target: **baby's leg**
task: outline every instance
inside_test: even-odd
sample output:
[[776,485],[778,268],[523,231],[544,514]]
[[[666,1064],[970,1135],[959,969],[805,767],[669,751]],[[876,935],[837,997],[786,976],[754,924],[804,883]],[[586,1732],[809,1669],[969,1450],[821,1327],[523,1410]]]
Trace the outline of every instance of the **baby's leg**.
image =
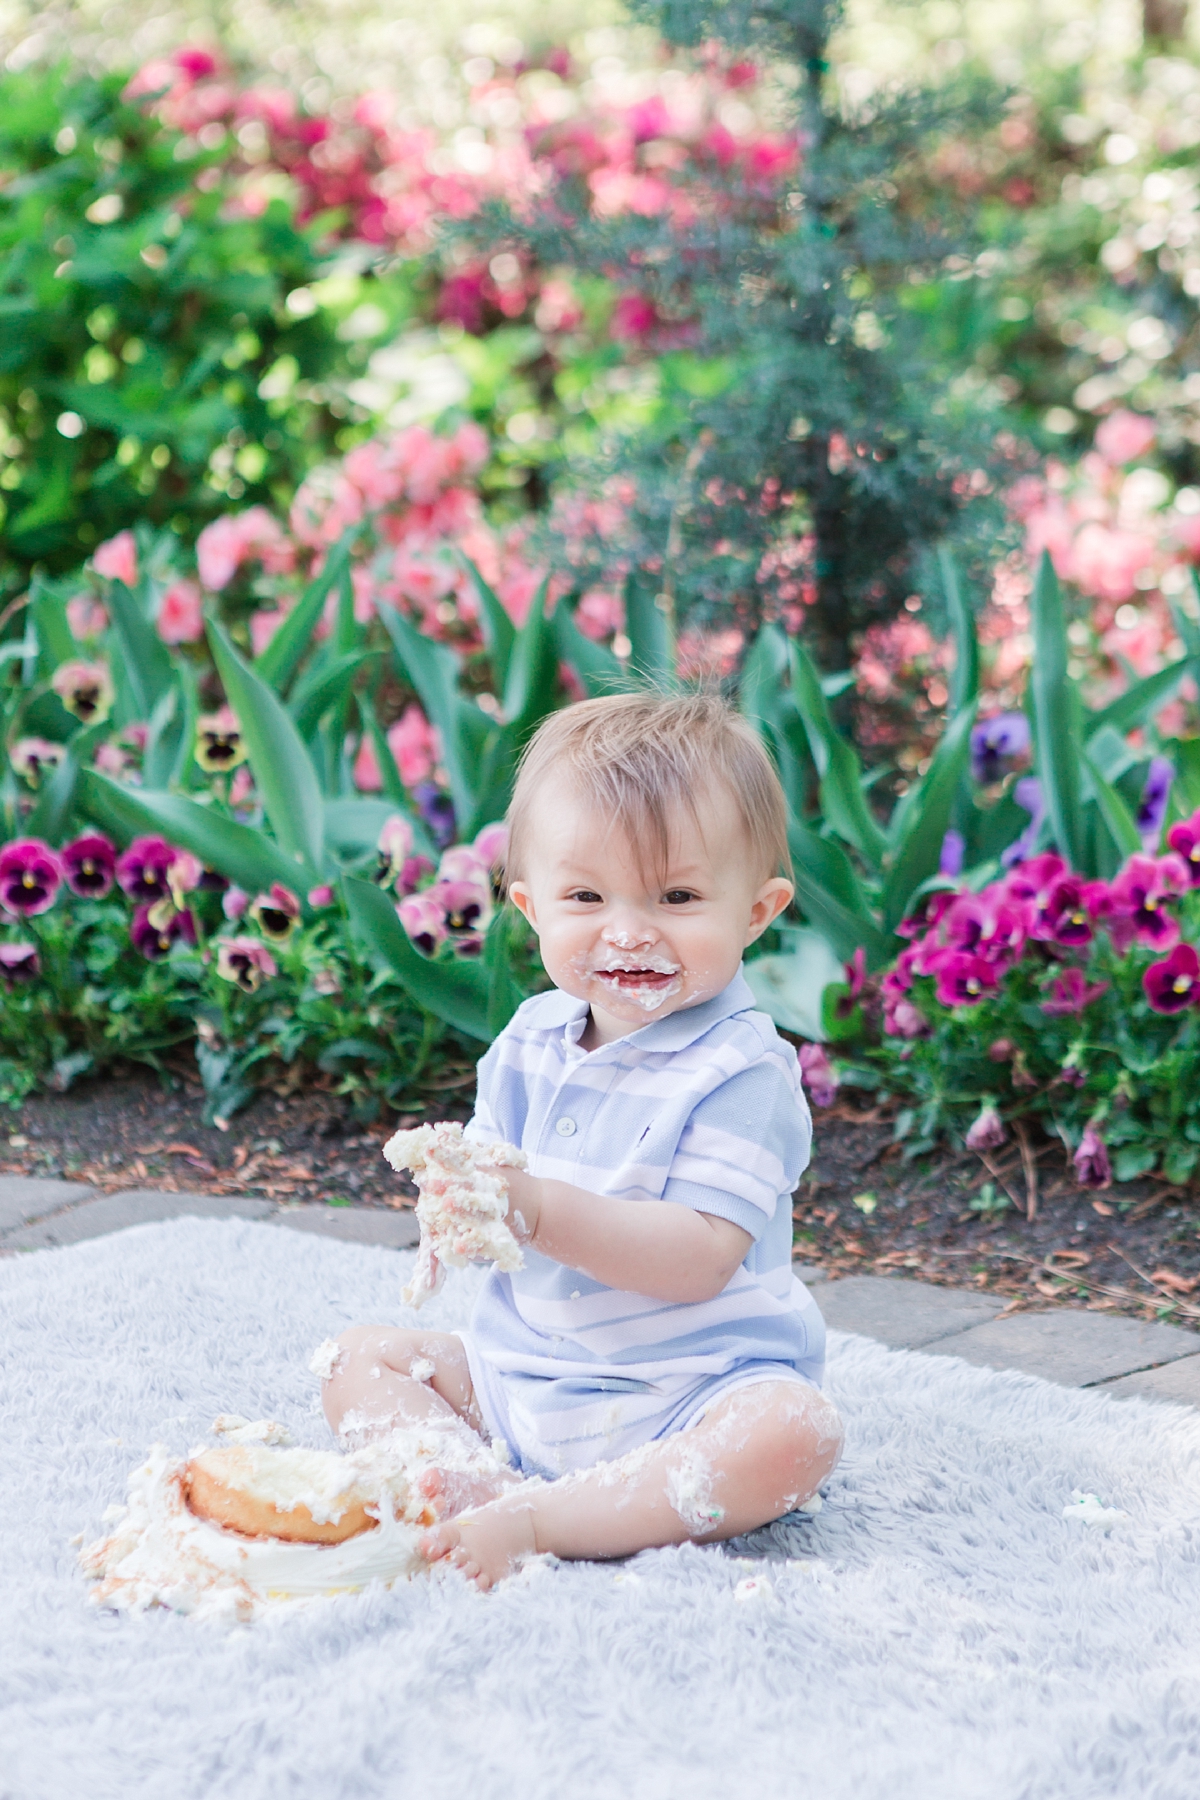
[[[450,1334],[377,1326],[351,1328],[339,1336],[340,1351],[331,1374],[321,1387],[326,1420],[341,1440],[354,1449],[405,1425],[434,1425],[450,1434],[465,1435],[474,1445],[483,1434],[462,1339]],[[419,1486],[429,1500],[439,1500],[446,1517],[495,1498],[518,1478],[497,1466],[495,1473],[485,1470],[474,1476],[432,1467],[422,1476]]]
[[763,1383],[741,1389],[718,1401],[695,1427],[551,1484],[523,1487],[425,1534],[421,1552],[431,1561],[447,1558],[485,1589],[506,1575],[523,1555],[548,1551],[565,1559],[598,1559],[627,1556],[641,1549],[692,1540],[704,1542],[732,1537],[773,1520],[810,1498],[837,1464],[843,1444],[843,1427],[833,1406],[818,1390],[791,1381]]

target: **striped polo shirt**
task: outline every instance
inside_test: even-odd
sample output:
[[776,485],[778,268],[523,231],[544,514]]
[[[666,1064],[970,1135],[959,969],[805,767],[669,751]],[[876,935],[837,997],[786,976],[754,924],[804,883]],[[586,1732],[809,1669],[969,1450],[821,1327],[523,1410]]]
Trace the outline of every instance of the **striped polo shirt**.
[[794,1049],[781,1039],[740,974],[721,994],[588,1052],[580,1047],[589,1007],[557,989],[527,1001],[481,1060],[473,1135],[522,1147],[533,1174],[631,1201],[664,1200],[733,1221],[754,1240],[726,1288],[710,1300],[674,1303],[612,1288],[526,1248],[524,1268],[511,1274],[490,1270],[464,1337],[484,1417],[528,1471],[554,1475],[616,1454],[667,1431],[721,1388],[760,1368],[820,1383],[824,1357],[824,1324],[812,1298],[793,1275],[791,1196],[810,1154],[811,1122]]

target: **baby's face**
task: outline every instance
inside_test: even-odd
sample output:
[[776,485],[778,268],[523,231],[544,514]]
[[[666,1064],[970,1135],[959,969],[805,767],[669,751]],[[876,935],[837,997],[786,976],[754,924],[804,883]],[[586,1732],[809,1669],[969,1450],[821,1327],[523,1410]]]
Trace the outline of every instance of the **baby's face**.
[[791,885],[781,878],[761,879],[753,864],[748,835],[732,794],[719,785],[697,799],[703,829],[687,811],[674,822],[667,868],[660,879],[634,855],[633,846],[575,794],[568,783],[547,781],[539,795],[525,879],[511,883],[510,896],[538,934],[543,963],[556,986],[591,1006],[592,1023],[584,1042],[591,1048],[720,993],[736,975],[744,948],[764,931],[791,898]]

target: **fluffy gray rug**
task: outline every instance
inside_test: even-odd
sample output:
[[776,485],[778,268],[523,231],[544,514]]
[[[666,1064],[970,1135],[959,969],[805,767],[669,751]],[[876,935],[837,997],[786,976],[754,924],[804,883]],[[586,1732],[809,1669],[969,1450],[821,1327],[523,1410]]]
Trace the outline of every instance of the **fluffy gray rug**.
[[[356,1319],[402,1319],[398,1296],[409,1259],[254,1224],[185,1220],[0,1264],[0,1332],[8,1461],[0,1465],[0,1794],[7,1800],[360,1800],[734,1800],[816,1795],[825,1800],[1195,1799],[1200,1790],[1200,1423],[1183,1410],[1124,1402],[834,1336],[830,1384],[849,1421],[849,1449],[818,1519],[759,1533],[756,1562],[696,1547],[648,1553],[623,1566],[539,1564],[486,1598],[455,1576],[292,1607],[229,1633],[163,1611],[130,1620],[90,1609],[70,1538],[99,1535],[102,1513],[155,1438],[186,1450],[222,1410],[284,1419],[300,1442],[327,1443],[307,1362],[314,1344]],[[1090,1490],[1128,1516],[1108,1533],[1062,1518],[1073,1489]],[[465,1316],[473,1281],[456,1277],[422,1318],[451,1325]]]

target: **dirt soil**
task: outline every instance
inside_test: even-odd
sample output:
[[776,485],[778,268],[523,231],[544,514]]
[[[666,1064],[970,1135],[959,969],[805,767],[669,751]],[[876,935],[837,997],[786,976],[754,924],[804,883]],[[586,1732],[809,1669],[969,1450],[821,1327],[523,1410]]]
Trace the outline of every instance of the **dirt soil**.
[[[896,1273],[944,1285],[971,1286],[1005,1295],[1012,1310],[1056,1304],[1166,1320],[1200,1330],[1200,1204],[1195,1194],[1152,1179],[1096,1193],[1076,1186],[1061,1144],[1028,1132],[1024,1147],[1014,1139],[987,1157],[948,1153],[907,1163],[892,1139],[891,1111],[861,1105],[848,1095],[817,1115],[814,1155],[794,1202],[796,1261],[836,1278],[853,1273]],[[0,1125],[0,1172],[72,1178],[108,1191],[139,1186],[178,1191],[261,1194],[272,1199],[410,1207],[414,1190],[386,1166],[379,1149],[392,1130],[431,1118],[468,1118],[472,1099],[471,1075],[460,1073],[430,1098],[426,1111],[365,1125],[355,1121],[346,1103],[318,1090],[281,1099],[264,1093],[223,1132],[202,1124],[203,1094],[189,1083],[166,1092],[151,1075],[79,1085],[68,1094],[32,1098]],[[1030,1177],[1036,1194],[1030,1219]]]

